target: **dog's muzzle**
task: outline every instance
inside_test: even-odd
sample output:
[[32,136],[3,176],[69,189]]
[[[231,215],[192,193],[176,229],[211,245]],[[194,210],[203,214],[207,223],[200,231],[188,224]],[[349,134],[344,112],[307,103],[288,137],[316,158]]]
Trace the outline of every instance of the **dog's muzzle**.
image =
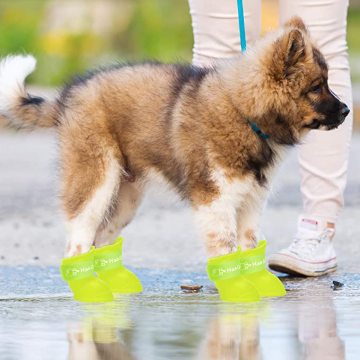
[[350,112],[350,110],[346,104],[342,103],[341,108],[338,114],[337,121],[333,121],[333,120],[322,125],[325,125],[327,130],[331,130],[337,128],[343,123]]

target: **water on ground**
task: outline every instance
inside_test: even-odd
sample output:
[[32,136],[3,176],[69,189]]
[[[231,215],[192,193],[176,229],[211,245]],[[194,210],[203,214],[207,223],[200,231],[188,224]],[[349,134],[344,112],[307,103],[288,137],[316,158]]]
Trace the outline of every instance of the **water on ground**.
[[[234,304],[221,302],[216,291],[203,272],[186,272],[171,270],[134,269],[144,285],[144,293],[118,297],[113,303],[88,305],[75,302],[55,267],[0,267],[0,360],[48,360],[66,359],[87,360],[138,359],[142,360],[181,359],[227,360],[250,359],[314,359],[359,359],[360,349],[360,275],[350,273],[336,274],[314,279],[296,278],[282,278],[288,291],[284,298],[266,299],[254,304]],[[183,293],[179,285],[188,283],[204,285],[200,293]],[[331,287],[334,280],[341,282],[343,286],[335,290]]]

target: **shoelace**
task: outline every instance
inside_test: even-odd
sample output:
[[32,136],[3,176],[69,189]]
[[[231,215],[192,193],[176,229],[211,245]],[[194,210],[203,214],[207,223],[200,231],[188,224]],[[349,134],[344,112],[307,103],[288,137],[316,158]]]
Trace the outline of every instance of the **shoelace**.
[[309,256],[313,255],[316,250],[325,239],[330,239],[333,232],[333,229],[326,228],[323,232],[319,233],[305,231],[300,229],[296,235],[292,243],[289,247],[289,251],[293,252],[299,255]]

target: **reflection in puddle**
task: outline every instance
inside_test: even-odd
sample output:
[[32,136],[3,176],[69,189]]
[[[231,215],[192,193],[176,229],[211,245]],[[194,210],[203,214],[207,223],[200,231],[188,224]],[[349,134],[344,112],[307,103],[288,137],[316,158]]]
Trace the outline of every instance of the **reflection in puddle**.
[[201,347],[198,359],[204,359],[213,360],[222,359],[226,360],[241,359],[257,360],[262,359],[260,343],[260,324],[259,320],[265,304],[261,304],[263,305],[256,308],[252,308],[246,309],[243,313],[227,312],[220,314],[215,318],[210,321],[205,338],[204,344]]
[[338,335],[337,329],[336,314],[332,297],[332,289],[319,289],[315,296],[311,296],[308,292],[300,303],[298,311],[298,338],[302,345],[302,351],[303,359],[316,360],[334,359],[338,360],[345,359],[345,345]]
[[[258,304],[252,305],[222,303],[211,286],[207,285],[205,276],[193,274],[198,283],[205,284],[203,291],[197,294],[183,294],[179,289],[183,273],[160,272],[144,276],[150,290],[138,295],[120,297],[112,304],[89,306],[75,302],[68,296],[44,296],[22,294],[0,298],[0,359],[19,360],[59,359],[86,360],[134,359],[141,360],[233,360],[246,359],[295,360],[299,359],[316,360],[328,360],[359,359],[360,317],[360,276],[356,274],[344,275],[338,279],[347,285],[336,292],[330,289],[333,278],[325,277],[318,279],[286,279],[286,285],[290,290],[285,298],[264,300]],[[32,277],[27,283],[31,283],[31,279],[46,278],[42,275]],[[9,294],[8,288],[4,287],[3,294]],[[27,269],[21,275],[32,273]]]
[[[220,359],[229,360],[241,359],[256,360],[270,357],[273,349],[267,349],[263,356],[261,346],[260,325],[272,316],[270,312],[271,308],[264,302],[256,308],[252,307],[242,308],[241,314],[228,308],[225,312],[221,313],[210,322],[199,359],[220,360]],[[324,360],[328,359],[337,360],[345,359],[345,344],[338,335],[335,310],[332,298],[332,290],[324,288],[313,293],[308,291],[302,300],[296,304],[298,316],[296,323],[296,330],[301,359],[312,360]],[[292,354],[296,356],[296,350]]]
[[129,329],[131,324],[127,311],[129,299],[126,298],[116,302],[118,303],[90,305],[84,307],[85,315],[81,321],[68,324],[67,337],[69,344],[68,360],[110,360],[115,359],[130,360],[134,359],[119,336],[119,331]]
[[[154,359],[171,358],[205,360],[235,360],[244,359],[249,360],[276,359],[339,360],[345,359],[345,345],[338,335],[336,321],[336,314],[330,290],[325,289],[321,290],[317,289],[315,295],[308,291],[301,301],[290,302],[290,312],[284,305],[283,314],[274,324],[274,319],[281,308],[277,300],[265,301],[255,305],[228,304],[215,302],[209,304],[216,312],[207,313],[201,301],[183,300],[179,307],[180,298],[174,299],[174,302],[159,302],[159,297],[150,302],[144,303],[131,302],[131,297],[118,299],[116,303],[84,307],[84,315],[81,321],[68,323],[67,337],[69,346],[68,360]],[[291,345],[282,349],[277,337],[283,337],[282,341]],[[197,321],[202,315],[206,315],[205,321]],[[197,339],[197,343],[189,340],[190,333],[192,340]]]

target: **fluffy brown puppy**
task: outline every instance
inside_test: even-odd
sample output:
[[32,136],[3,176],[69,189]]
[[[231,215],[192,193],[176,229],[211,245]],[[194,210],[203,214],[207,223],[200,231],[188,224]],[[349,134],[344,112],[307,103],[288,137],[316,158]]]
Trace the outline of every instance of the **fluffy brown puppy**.
[[146,185],[153,177],[164,179],[191,205],[210,257],[230,253],[240,244],[244,249],[255,246],[257,225],[273,170],[287,147],[296,144],[311,129],[331,130],[343,122],[349,110],[328,88],[327,80],[328,70],[324,58],[311,40],[301,19],[293,18],[283,29],[268,35],[244,55],[205,69],[184,65],[149,63],[134,65],[117,65],[99,70],[78,78],[64,88],[58,99],[51,101],[28,95],[23,85],[24,79],[35,67],[35,59],[30,56],[7,57],[0,64],[0,112],[14,123],[23,126],[55,127],[60,139],[61,163],[61,196],[69,234],[65,256],[73,256],[88,251],[92,244],[100,245],[110,243],[121,229],[132,220]]

